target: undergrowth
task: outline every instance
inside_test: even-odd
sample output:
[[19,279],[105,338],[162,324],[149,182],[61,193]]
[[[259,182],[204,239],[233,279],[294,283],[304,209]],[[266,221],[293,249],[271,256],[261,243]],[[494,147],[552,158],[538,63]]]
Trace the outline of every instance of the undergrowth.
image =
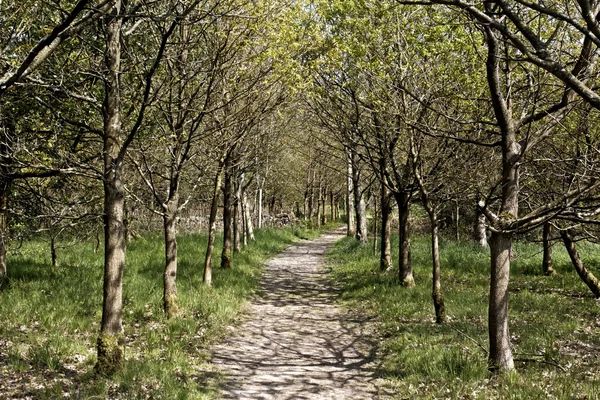
[[[468,243],[441,240],[442,282],[449,322],[436,326],[431,295],[431,267],[429,238],[419,237],[413,240],[411,248],[416,287],[409,290],[398,285],[397,270],[387,273],[378,271],[378,255],[374,255],[371,244],[358,244],[353,238],[344,238],[336,244],[330,255],[333,279],[341,283],[342,298],[350,308],[376,316],[380,338],[380,362],[378,375],[386,389],[400,399],[548,399],[599,399],[600,392],[600,305],[576,274],[565,251],[557,244],[554,251],[554,261],[557,274],[550,277],[543,276],[541,264],[541,248],[538,244],[517,243],[516,248],[517,257],[512,263],[510,293],[510,327],[517,374],[492,375],[487,372],[487,306],[489,287],[489,251]],[[580,253],[588,267],[599,277],[600,247],[580,242]],[[398,250],[397,237],[393,237],[392,248]],[[392,255],[397,264],[397,251]]]
[[[164,266],[164,243],[161,235],[146,235],[128,244],[123,293],[126,364],[123,370],[111,378],[98,377],[93,374],[102,304],[103,249],[94,254],[94,243],[81,243],[59,252],[58,267],[52,268],[49,249],[43,241],[30,241],[9,257],[8,276],[0,282],[0,398],[23,398],[46,399],[69,398],[152,399],[182,399],[215,398],[221,376],[208,363],[208,347],[225,336],[243,315],[243,306],[256,291],[264,261],[299,239],[317,237],[320,231],[299,223],[282,229],[262,229],[255,232],[256,240],[240,253],[234,254],[234,269],[222,271],[215,262],[212,290],[202,284],[203,265],[207,239],[204,235],[180,235],[178,239],[179,258],[177,280],[180,316],[168,321],[162,310],[162,274]],[[217,240],[215,254],[220,254],[221,241]]]

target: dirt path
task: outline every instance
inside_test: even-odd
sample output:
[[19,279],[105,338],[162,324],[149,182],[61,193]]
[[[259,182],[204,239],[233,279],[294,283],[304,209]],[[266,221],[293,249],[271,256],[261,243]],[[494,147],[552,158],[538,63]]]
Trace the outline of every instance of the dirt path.
[[262,294],[253,301],[249,317],[226,342],[215,348],[213,352],[213,361],[228,377],[223,390],[223,399],[372,399],[377,397],[373,374],[375,346],[368,338],[368,324],[342,312],[335,304],[336,293],[325,276],[324,254],[328,247],[341,237],[342,231],[322,235],[319,239],[294,245],[267,263],[262,284]]

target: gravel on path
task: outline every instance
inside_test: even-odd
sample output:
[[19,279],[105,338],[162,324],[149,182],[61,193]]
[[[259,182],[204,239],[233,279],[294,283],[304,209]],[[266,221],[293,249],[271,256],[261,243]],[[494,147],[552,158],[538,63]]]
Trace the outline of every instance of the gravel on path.
[[378,398],[374,374],[376,345],[370,333],[372,329],[367,319],[349,315],[341,310],[336,304],[337,293],[326,275],[324,254],[332,244],[343,236],[342,230],[337,230],[312,241],[304,241],[292,246],[266,264],[262,283],[261,294],[252,302],[247,320],[224,342],[213,349],[212,361],[226,376],[222,394],[225,399],[370,399]]

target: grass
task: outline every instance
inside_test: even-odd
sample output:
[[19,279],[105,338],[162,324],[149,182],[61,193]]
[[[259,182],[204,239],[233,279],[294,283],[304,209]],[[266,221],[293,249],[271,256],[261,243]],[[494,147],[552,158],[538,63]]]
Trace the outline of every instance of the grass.
[[[216,398],[220,377],[207,361],[209,346],[223,338],[243,315],[244,304],[256,293],[263,262],[300,238],[318,237],[319,231],[303,224],[279,229],[256,230],[256,240],[240,253],[234,255],[234,268],[230,270],[213,269],[213,289],[202,286],[203,265],[207,239],[204,235],[182,235],[178,238],[179,260],[177,281],[181,316],[167,321],[162,310],[162,271],[164,267],[164,247],[161,235],[147,235],[130,243],[128,247],[123,290],[124,312],[123,316],[126,341],[126,364],[123,370],[111,378],[102,378],[92,374],[96,358],[95,345],[101,321],[103,252],[93,253],[94,243],[82,243],[59,252],[59,264],[55,269],[51,266],[49,250],[43,241],[30,241],[8,259],[9,278],[0,280],[0,398],[23,398],[46,399],[66,398],[157,399],[193,399]],[[217,241],[214,259],[219,260],[221,242]]]
[[[489,286],[489,251],[468,243],[441,240],[442,281],[449,322],[443,325],[436,325],[431,297],[431,268],[429,238],[417,236],[412,243],[412,257],[416,288],[408,289],[400,287],[395,273],[379,273],[378,256],[373,254],[372,245],[361,245],[351,238],[340,240],[330,254],[332,273],[335,280],[342,283],[342,298],[352,309],[377,316],[381,358],[378,374],[389,391],[394,393],[394,398],[451,399],[599,399],[600,392],[600,305],[576,274],[565,251],[557,244],[554,251],[554,259],[557,275],[544,277],[541,268],[541,248],[538,244],[516,243],[517,258],[512,263],[510,293],[510,326],[517,373],[505,375],[490,375],[487,371],[487,306]],[[600,277],[600,246],[578,243],[579,251],[587,266]],[[397,250],[397,236],[392,247]]]

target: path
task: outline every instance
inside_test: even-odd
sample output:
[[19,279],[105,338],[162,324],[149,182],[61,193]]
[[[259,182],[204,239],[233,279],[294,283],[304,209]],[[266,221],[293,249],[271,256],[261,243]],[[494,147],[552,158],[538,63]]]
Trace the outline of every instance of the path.
[[336,292],[327,281],[324,265],[324,254],[328,247],[341,237],[341,231],[323,235],[314,241],[307,241],[294,245],[267,263],[262,283],[262,294],[253,301],[249,317],[226,342],[215,348],[213,352],[213,361],[228,377],[223,392],[224,399],[372,399],[377,397],[373,376],[375,347],[368,337],[368,325],[342,312],[335,304]]

